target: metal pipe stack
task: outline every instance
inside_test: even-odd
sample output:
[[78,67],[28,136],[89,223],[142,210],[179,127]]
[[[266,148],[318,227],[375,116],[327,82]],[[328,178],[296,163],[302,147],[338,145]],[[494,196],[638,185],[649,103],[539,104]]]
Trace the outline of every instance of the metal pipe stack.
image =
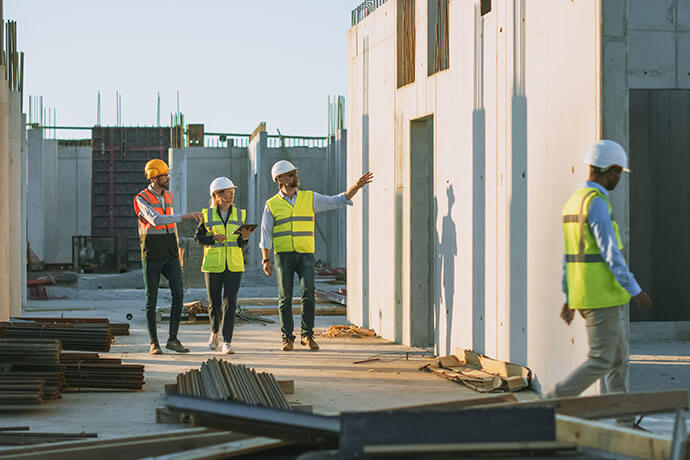
[[14,317],[10,320],[38,322],[41,323],[50,323],[58,325],[90,324],[107,324],[110,328],[113,336],[117,336],[130,335],[129,330],[129,323],[112,323],[106,318],[81,318],[49,317]]
[[0,404],[38,404],[44,401],[60,398],[65,383],[64,374],[59,364],[61,346],[59,340],[35,339],[0,339]]
[[202,364],[200,369],[195,369],[177,375],[177,388],[179,394],[184,395],[216,400],[231,400],[253,405],[278,409],[291,410],[290,406],[272,374],[264,372],[260,373],[243,365],[234,365],[226,361],[213,358]]
[[61,353],[60,361],[65,370],[65,376],[67,383],[68,391],[80,391],[86,389],[142,390],[144,383],[144,366],[136,364],[123,364],[119,358],[102,358],[96,353]]
[[39,339],[60,339],[63,350],[76,350],[100,352],[108,352],[113,341],[113,336],[109,325],[104,323],[60,323],[56,324],[28,321],[9,321],[0,323],[0,337],[8,338]]

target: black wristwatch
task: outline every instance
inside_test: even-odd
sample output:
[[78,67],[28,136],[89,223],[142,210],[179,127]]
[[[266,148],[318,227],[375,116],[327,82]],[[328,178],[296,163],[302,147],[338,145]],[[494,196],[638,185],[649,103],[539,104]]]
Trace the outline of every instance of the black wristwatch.
[[264,259],[263,258],[262,264],[268,262],[270,262],[270,259],[268,258]]

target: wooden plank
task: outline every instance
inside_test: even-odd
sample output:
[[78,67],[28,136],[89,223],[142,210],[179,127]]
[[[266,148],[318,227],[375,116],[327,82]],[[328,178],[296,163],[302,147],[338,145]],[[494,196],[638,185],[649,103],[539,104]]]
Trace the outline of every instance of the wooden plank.
[[671,440],[667,437],[656,435],[639,430],[615,426],[610,424],[557,414],[556,419],[556,441],[575,443],[577,446],[597,449],[616,454],[626,455],[637,458],[658,459],[668,459],[671,451]]
[[45,445],[8,449],[2,451],[3,459],[21,459],[30,458],[34,460],[70,460],[76,458],[97,458],[101,460],[119,460],[123,458],[139,458],[147,456],[163,455],[246,438],[246,435],[225,431],[212,431],[204,428],[196,429],[177,430],[160,434],[137,437],[127,437],[93,441],[86,441],[64,442]]
[[295,391],[294,380],[277,380],[277,383],[280,388],[285,395],[290,395],[295,393]]
[[491,395],[490,396],[464,399],[449,401],[431,403],[399,407],[390,409],[395,411],[414,410],[454,409],[473,408],[495,404],[508,403],[516,403],[520,401],[512,394],[508,393],[503,394]]
[[250,438],[186,451],[164,456],[166,460],[210,460],[221,459],[260,452],[266,450],[293,444],[291,442],[262,437],[253,437]]
[[554,441],[536,441],[532,442],[512,442],[468,443],[422,444],[410,444],[388,445],[365,446],[363,450],[365,455],[376,456],[401,456],[441,454],[465,453],[537,453],[571,451],[575,450],[577,446],[573,443],[569,443]]
[[584,418],[609,418],[633,415],[642,415],[669,412],[673,412],[678,409],[688,409],[688,390],[669,390],[658,392],[621,393],[612,393],[595,396],[558,398],[506,404],[506,406],[535,407],[553,407],[558,414]]

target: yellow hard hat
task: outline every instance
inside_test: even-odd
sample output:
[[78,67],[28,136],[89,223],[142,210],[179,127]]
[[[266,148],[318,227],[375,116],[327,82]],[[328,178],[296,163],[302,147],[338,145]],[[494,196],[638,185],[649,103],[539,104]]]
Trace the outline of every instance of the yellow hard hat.
[[151,179],[160,175],[167,174],[169,173],[169,169],[167,164],[163,161],[159,159],[152,159],[146,163],[145,167],[145,171],[147,179]]

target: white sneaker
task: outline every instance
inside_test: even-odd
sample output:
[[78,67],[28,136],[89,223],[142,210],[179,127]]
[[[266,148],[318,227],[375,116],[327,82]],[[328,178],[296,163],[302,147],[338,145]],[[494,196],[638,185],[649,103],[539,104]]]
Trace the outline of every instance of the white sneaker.
[[233,354],[234,352],[235,351],[231,350],[231,344],[227,342],[223,342],[221,349],[221,352],[225,354]]
[[214,333],[212,332],[209,339],[208,344],[210,350],[216,350],[218,346],[219,342],[219,335],[218,333]]

